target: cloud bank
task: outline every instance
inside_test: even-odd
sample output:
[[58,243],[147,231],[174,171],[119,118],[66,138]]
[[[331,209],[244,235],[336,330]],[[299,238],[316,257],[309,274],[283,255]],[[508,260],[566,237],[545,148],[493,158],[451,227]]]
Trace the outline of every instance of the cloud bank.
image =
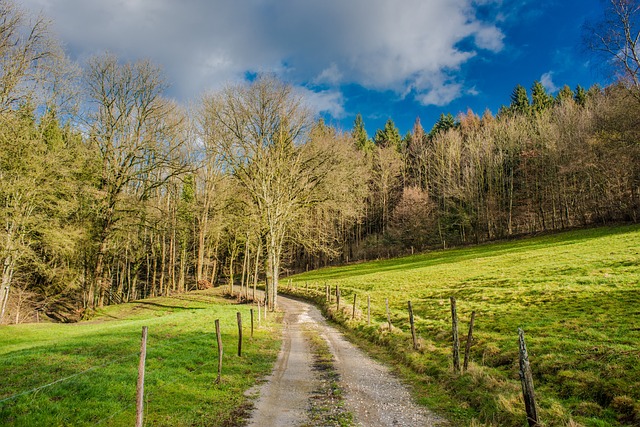
[[80,0],[22,0],[23,5],[33,11],[40,11],[53,19],[57,31],[73,57],[81,60],[107,49],[124,59],[148,58],[164,67],[174,96],[182,100],[191,99],[206,90],[214,89],[230,81],[240,81],[249,73],[270,72],[315,94],[315,105],[319,110],[339,115],[344,114],[344,98],[340,91],[341,86],[354,84],[370,90],[394,92],[402,97],[411,96],[424,105],[445,105],[465,93],[465,84],[460,72],[465,63],[476,56],[502,51],[504,34],[490,16],[498,16],[499,0],[324,0],[320,1],[274,0],[213,1],[205,0],[103,0],[99,2]]

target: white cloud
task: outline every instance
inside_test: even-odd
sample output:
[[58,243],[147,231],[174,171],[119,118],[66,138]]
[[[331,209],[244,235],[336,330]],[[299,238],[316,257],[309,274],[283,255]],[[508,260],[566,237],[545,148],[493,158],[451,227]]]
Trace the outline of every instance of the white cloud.
[[345,115],[344,102],[345,102],[344,95],[338,90],[330,90],[316,91],[303,87],[296,87],[296,89],[305,100],[310,108],[317,113],[327,113],[337,119],[343,118]]
[[[502,6],[489,0],[348,0],[301,1],[297,0],[246,0],[238,2],[199,0],[180,2],[169,0],[103,0],[99,2],[82,0],[21,0],[25,7],[41,11],[52,18],[58,32],[74,57],[83,58],[108,49],[125,59],[148,58],[164,66],[175,97],[186,100],[228,81],[242,79],[247,72],[270,71],[295,84],[318,84],[335,89],[344,84],[356,84],[369,89],[394,91],[398,94],[411,94],[423,103],[443,105],[464,93],[464,83],[457,75],[463,65],[471,58],[484,52],[494,53],[503,49],[504,34],[494,23],[481,20],[476,15],[477,6],[493,3],[496,10]],[[328,93],[320,93],[319,98],[327,100]],[[337,102],[334,89],[332,99]]]
[[336,64],[332,63],[329,67],[324,69],[314,80],[314,83],[319,84],[337,84],[343,79],[343,75]]
[[549,92],[552,93],[556,92],[559,88],[555,85],[552,79],[553,75],[553,74],[552,70],[548,72],[543,74],[540,79],[540,82],[545,89]]

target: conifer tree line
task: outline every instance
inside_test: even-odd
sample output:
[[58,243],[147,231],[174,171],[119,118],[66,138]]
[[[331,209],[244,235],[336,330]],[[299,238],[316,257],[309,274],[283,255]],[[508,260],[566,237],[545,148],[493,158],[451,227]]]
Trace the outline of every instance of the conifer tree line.
[[73,321],[101,306],[222,284],[250,299],[255,284],[264,282],[270,310],[276,307],[280,275],[335,264],[581,226],[638,220],[640,209],[640,101],[632,79],[604,88],[562,88],[554,97],[537,81],[530,89],[515,87],[509,103],[496,113],[445,114],[427,131],[418,118],[412,130],[403,137],[391,119],[370,138],[359,114],[351,131],[340,131],[317,119],[294,88],[269,75],[203,95],[189,109],[164,96],[167,85],[161,69],[149,61],[125,62],[110,54],[97,55],[81,66],[68,60],[45,18],[28,14],[11,1],[0,0],[0,263],[3,269],[0,290],[1,323],[18,323],[46,316],[59,321]]

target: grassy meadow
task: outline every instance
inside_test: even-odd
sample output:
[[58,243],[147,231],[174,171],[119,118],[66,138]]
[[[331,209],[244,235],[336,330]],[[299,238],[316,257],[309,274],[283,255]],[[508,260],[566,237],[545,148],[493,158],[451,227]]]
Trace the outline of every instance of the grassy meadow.
[[[526,422],[518,372],[517,327],[524,328],[543,424],[547,426],[628,426],[640,424],[640,225],[581,230],[473,247],[432,252],[401,258],[317,270],[292,277],[293,293],[312,296],[322,303],[325,298],[325,283],[341,289],[341,311],[336,313],[335,299],[326,311],[375,353],[383,348],[388,360],[396,361],[399,370],[420,389],[420,400],[446,414],[458,425],[525,426]],[[456,297],[462,352],[465,346],[468,324],[473,310],[476,314],[470,369],[463,375],[452,374],[450,296]],[[412,301],[420,347],[413,351],[410,339],[407,300]],[[389,300],[393,328],[386,327],[385,299]],[[371,299],[371,326],[366,323],[366,295]],[[351,320],[354,292],[358,295],[356,320]]]
[[[142,326],[149,326],[148,334],[145,385],[145,425],[162,426],[192,425],[197,426],[235,426],[247,407],[247,399],[242,393],[271,371],[280,345],[278,323],[263,320],[250,339],[250,306],[233,304],[216,295],[217,291],[207,290],[166,298],[158,298],[104,308],[94,319],[73,324],[27,324],[0,327],[0,424],[4,426],[131,426],[135,424],[136,384]],[[220,319],[224,352],[221,384],[214,384],[217,374],[217,350],[214,319]],[[242,313],[244,337],[242,358],[237,356],[237,330],[236,315],[238,311]]]

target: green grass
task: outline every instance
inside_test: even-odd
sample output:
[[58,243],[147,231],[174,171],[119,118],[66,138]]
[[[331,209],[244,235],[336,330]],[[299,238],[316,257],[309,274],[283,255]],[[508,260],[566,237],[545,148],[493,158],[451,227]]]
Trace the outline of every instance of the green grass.
[[[297,294],[304,294],[305,286],[323,302],[325,283],[341,288],[343,311],[336,314],[335,301],[327,311],[357,337],[367,340],[371,347],[382,346],[393,359],[410,368],[408,376],[420,384],[422,400],[442,411],[460,425],[478,425],[523,426],[525,421],[518,374],[517,327],[524,328],[543,422],[547,426],[582,425],[587,426],[624,426],[640,424],[640,237],[640,225],[583,230],[487,245],[427,253],[408,257],[319,270],[292,277]],[[450,296],[456,297],[461,325],[460,337],[464,348],[471,311],[477,312],[470,371],[462,376],[452,375],[451,344]],[[411,349],[407,308],[407,300],[412,301],[421,348],[417,352]],[[366,326],[366,295],[370,295],[372,307],[372,326]],[[358,294],[359,315],[355,321],[350,320],[354,293]],[[385,298],[390,302],[393,330],[386,328]]]
[[[171,298],[159,298],[104,308],[93,320],[72,324],[29,324],[0,327],[0,365],[3,373],[0,377],[0,424],[10,426],[74,426],[93,425],[134,426],[137,370],[142,326],[149,327],[147,350],[145,386],[145,425],[164,426],[188,425],[199,426],[235,426],[249,403],[243,393],[271,370],[279,347],[279,325],[270,321],[255,330],[254,339],[250,338],[250,306],[232,304],[215,295],[212,291],[199,291]],[[220,319],[224,352],[221,385],[214,384],[217,374],[217,350],[214,319]],[[237,311],[242,313],[244,328],[243,356],[237,357]]]

